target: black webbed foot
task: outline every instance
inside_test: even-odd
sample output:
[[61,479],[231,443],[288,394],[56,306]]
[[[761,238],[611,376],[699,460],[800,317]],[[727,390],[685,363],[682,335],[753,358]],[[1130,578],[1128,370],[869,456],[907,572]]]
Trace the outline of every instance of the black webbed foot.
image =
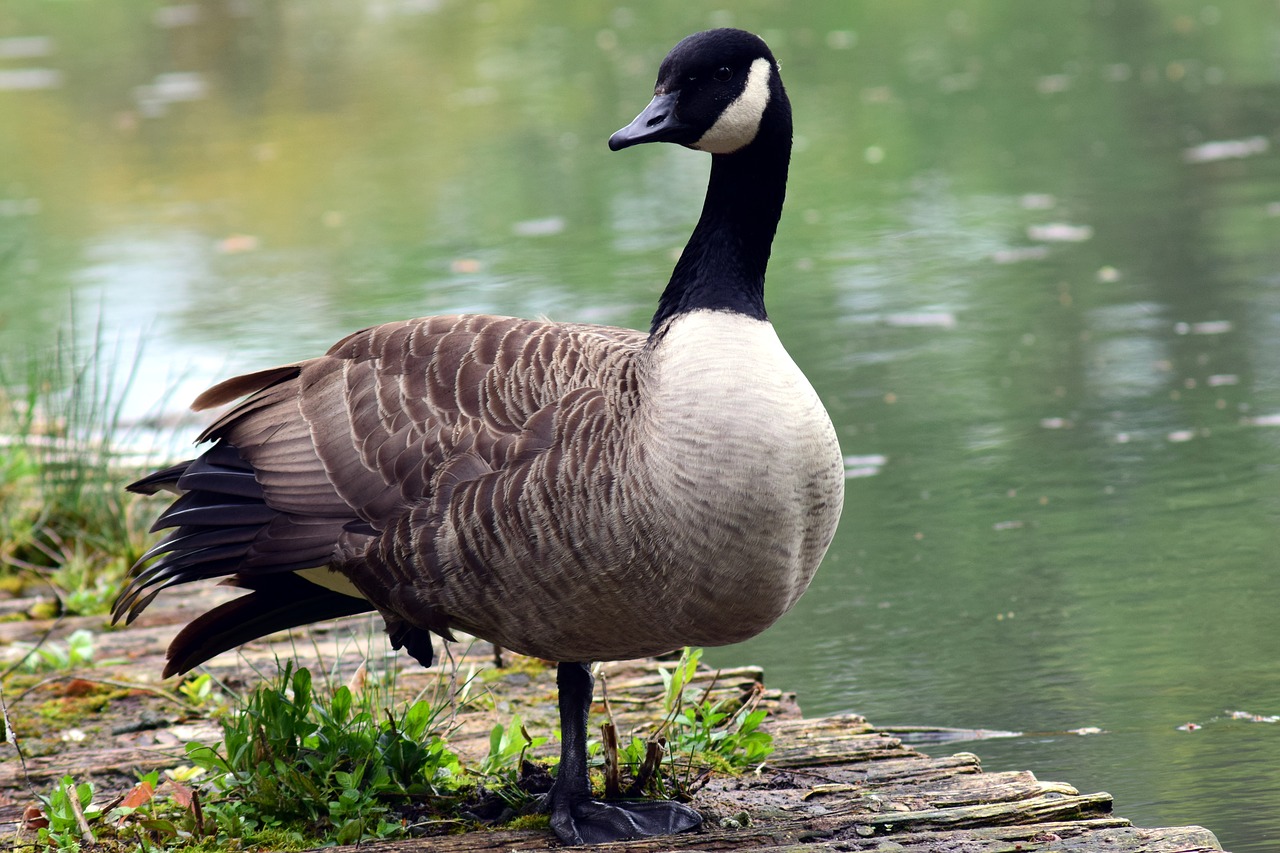
[[673,834],[697,829],[702,823],[701,815],[691,807],[673,801],[642,801],[608,802],[586,799],[571,803],[552,803],[551,826],[560,840],[567,845],[599,844],[622,840]]
[[593,679],[586,664],[560,662],[557,675],[561,721],[561,759],[556,780],[540,806],[551,815],[551,827],[562,842],[569,845],[606,843],[614,841],[678,833],[697,829],[703,823],[700,814],[691,807],[671,801],[638,801],[604,802],[591,799],[586,747],[586,727],[593,687]]

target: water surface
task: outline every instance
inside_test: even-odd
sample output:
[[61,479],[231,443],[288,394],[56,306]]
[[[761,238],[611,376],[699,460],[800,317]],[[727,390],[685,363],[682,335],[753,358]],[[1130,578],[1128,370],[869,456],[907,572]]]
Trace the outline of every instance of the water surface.
[[708,653],[714,663],[762,663],[773,684],[796,689],[808,713],[856,711],[881,724],[926,724],[1025,732],[1021,737],[965,743],[991,769],[1021,769],[1117,796],[1118,812],[1142,825],[1203,823],[1234,851],[1272,850],[1280,837],[1280,723],[1280,630],[1280,461],[1280,20],[1273,3],[743,3],[553,4],[403,0],[88,4],[10,0],[0,12],[0,345],[8,359],[42,348],[73,311],[83,335],[99,315],[113,340],[146,342],[130,411],[140,416],[166,395],[171,409],[217,377],[315,353],[355,328],[407,315],[474,310],[643,326],[699,208],[708,161],[697,153],[653,146],[612,155],[603,141],[646,103],[658,60],[679,36],[710,25],[737,24],[763,33],[782,60],[798,123],[789,199],[769,275],[768,300],[778,332],[828,403],[850,465],[842,529],[809,595],[774,629],[749,643]]

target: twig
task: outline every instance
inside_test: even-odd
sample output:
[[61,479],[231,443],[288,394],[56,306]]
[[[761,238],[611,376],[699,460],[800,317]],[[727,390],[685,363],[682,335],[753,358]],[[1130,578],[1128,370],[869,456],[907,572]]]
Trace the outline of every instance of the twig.
[[191,790],[191,799],[195,825],[195,835],[197,839],[204,837],[205,832],[203,811],[201,805],[198,791],[194,786]]
[[30,780],[28,767],[19,740],[18,736],[8,712],[3,691],[3,681],[0,679],[0,718],[3,722],[5,737],[0,738],[0,742],[10,741],[13,745],[20,764],[24,783],[30,792],[35,796],[36,790]]
[[91,845],[95,844],[95,839],[84,814],[83,809],[79,801],[79,796],[73,785],[68,792],[68,800],[74,814],[81,833],[81,838],[85,845]]
[[621,789],[617,731],[616,726],[611,719],[601,724],[602,748],[604,759],[604,773],[605,799],[614,799],[619,796]]
[[764,685],[758,682],[754,682],[750,689],[748,698],[743,701],[738,713],[741,717],[753,712],[759,705],[763,699],[765,690]]
[[608,677],[602,668],[598,670],[597,679],[601,687],[602,702],[607,719],[612,722],[614,718],[609,698],[608,683]]
[[664,737],[659,736],[647,741],[645,757],[637,771],[633,783],[628,789],[626,796],[631,797],[640,797],[657,772],[663,758],[666,742]]

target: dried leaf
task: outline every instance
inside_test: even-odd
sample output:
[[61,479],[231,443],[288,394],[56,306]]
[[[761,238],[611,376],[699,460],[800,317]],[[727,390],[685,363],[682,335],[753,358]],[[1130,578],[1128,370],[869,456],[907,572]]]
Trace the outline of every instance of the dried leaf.
[[143,780],[139,782],[131,791],[127,793],[120,803],[120,806],[125,808],[136,809],[150,801],[154,797],[155,789],[151,782]]
[[190,810],[192,808],[193,794],[192,788],[180,782],[170,779],[165,783],[168,793],[171,798],[179,807]]
[[29,805],[24,809],[23,820],[23,824],[24,828],[31,831],[35,831],[42,828],[48,828],[50,824],[48,819],[37,805]]

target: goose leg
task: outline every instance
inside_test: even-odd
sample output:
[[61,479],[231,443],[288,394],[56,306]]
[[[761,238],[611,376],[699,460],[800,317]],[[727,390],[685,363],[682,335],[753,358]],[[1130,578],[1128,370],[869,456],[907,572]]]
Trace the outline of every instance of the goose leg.
[[676,802],[656,801],[606,803],[591,799],[586,756],[587,723],[594,682],[586,663],[559,663],[557,675],[561,729],[562,752],[557,778],[548,797],[552,828],[564,844],[597,844],[620,840],[679,833],[699,828],[702,821],[700,814],[692,808]]

